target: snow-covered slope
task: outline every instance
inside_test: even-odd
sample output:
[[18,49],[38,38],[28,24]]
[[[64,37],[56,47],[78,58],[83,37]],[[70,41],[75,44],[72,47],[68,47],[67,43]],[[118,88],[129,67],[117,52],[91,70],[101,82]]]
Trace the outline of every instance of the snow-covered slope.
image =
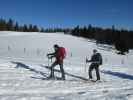
[[[92,41],[92,43],[85,39],[71,36],[69,35],[65,35],[62,33],[34,33],[12,32],[0,32],[0,100],[132,100],[133,98],[133,66],[132,68],[133,63],[132,58],[133,60],[133,56],[131,53],[125,56],[116,55],[115,51],[110,51],[98,50],[103,56],[104,63],[101,67],[101,82],[97,82],[95,83],[84,80],[88,79],[88,75],[87,71],[85,67],[85,60],[86,56],[90,58],[93,49],[98,47]],[[48,62],[48,58],[47,60],[46,54],[53,51],[52,45],[57,44],[66,47],[67,51],[67,57],[64,63],[64,67],[66,74],[66,81],[54,80],[41,80],[49,75]],[[60,76],[60,73],[56,72],[56,76]],[[58,65],[56,68],[58,72]],[[87,70],[89,65],[87,64]]]

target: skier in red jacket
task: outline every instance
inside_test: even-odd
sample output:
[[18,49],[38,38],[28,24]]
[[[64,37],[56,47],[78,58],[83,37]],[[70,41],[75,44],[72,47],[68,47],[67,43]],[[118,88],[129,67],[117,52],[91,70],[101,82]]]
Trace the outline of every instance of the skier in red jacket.
[[57,64],[58,65],[60,66],[60,70],[62,74],[62,80],[65,80],[65,73],[63,67],[63,61],[66,55],[66,52],[64,47],[61,47],[56,44],[53,46],[55,51],[54,53],[47,54],[47,56],[49,59],[53,59],[51,58],[55,57],[55,61],[54,62],[51,66],[51,73],[49,77],[50,78],[55,78],[54,75],[54,68]]

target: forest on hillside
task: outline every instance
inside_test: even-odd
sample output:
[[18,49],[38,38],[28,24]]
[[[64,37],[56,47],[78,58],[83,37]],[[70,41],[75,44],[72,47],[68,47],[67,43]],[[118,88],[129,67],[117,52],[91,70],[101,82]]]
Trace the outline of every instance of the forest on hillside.
[[80,27],[78,24],[76,27],[72,28],[45,28],[41,27],[41,28],[36,25],[30,24],[26,24],[22,25],[10,18],[11,19],[6,20],[2,18],[0,20],[0,31],[11,31],[28,32],[64,32],[66,34],[70,34],[74,36],[83,37],[89,39],[93,39],[97,41],[97,43],[103,44],[114,45],[115,47],[119,52],[119,54],[124,54],[130,50],[128,49],[133,49],[133,30],[119,29],[119,30],[115,28],[115,25],[112,25],[112,28],[107,28],[95,27],[90,24],[88,26]]

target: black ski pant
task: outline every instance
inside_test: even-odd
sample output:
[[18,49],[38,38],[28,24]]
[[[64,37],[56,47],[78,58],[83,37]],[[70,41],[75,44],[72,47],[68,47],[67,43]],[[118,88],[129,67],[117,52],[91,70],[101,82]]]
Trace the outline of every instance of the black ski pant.
[[92,79],[93,78],[92,76],[92,72],[95,68],[97,79],[97,80],[101,80],[100,79],[99,66],[100,65],[96,64],[92,63],[89,68],[89,78]]
[[50,77],[53,77],[54,79],[54,68],[57,64],[58,65],[60,66],[60,70],[62,75],[62,79],[66,80],[65,79],[65,73],[63,67],[63,63],[58,63],[56,60],[51,66],[51,72]]

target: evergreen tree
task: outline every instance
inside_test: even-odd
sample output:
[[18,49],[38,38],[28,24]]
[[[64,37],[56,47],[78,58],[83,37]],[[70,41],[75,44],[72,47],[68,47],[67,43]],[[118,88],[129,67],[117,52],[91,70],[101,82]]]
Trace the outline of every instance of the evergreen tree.
[[7,30],[12,31],[14,30],[14,21],[10,18],[7,23]]
[[24,24],[23,28],[23,32],[28,32],[28,28],[26,24]]
[[41,28],[40,32],[45,32],[44,28]]
[[72,35],[79,36],[80,36],[80,32],[79,25],[73,29],[72,34]]
[[17,21],[14,27],[15,32],[16,31],[20,31],[19,28],[18,22]]
[[31,23],[29,26],[29,32],[33,32],[33,25]]
[[5,20],[1,18],[0,21],[0,31],[5,31],[7,28],[6,21]]
[[33,27],[33,32],[39,32],[39,30],[37,26],[35,24]]

